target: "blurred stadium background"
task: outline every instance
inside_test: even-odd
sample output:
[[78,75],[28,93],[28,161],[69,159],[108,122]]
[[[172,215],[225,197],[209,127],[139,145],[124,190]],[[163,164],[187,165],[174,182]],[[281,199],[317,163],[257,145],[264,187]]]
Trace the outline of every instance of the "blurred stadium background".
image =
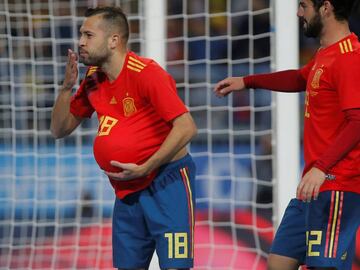
[[[78,32],[86,8],[98,5],[120,5],[128,15],[131,27],[130,49],[142,55],[148,53],[146,30],[147,19],[146,10],[155,1],[145,0],[1,0],[0,5],[0,168],[1,178],[0,199],[0,269],[111,269],[111,217],[114,194],[107,179],[97,167],[92,155],[92,142],[97,129],[97,119],[88,120],[68,138],[56,141],[51,137],[49,129],[51,109],[57,94],[57,88],[62,82],[68,48],[77,48]],[[275,69],[274,42],[274,2],[270,0],[163,0],[165,27],[164,40],[160,40],[164,54],[162,64],[175,78],[180,96],[190,109],[199,129],[199,134],[189,147],[198,168],[196,184],[197,209],[195,246],[196,250],[195,269],[265,269],[267,256],[277,220],[275,198],[273,201],[273,189],[278,183],[274,168],[275,121],[273,117],[277,104],[271,93],[261,90],[248,90],[220,100],[212,94],[213,84],[229,75],[238,76],[269,71]],[[314,53],[314,43],[300,38],[302,63]],[[355,269],[360,269],[360,243],[358,247]],[[79,83],[86,69],[81,65]],[[354,30],[359,25],[355,17]]]

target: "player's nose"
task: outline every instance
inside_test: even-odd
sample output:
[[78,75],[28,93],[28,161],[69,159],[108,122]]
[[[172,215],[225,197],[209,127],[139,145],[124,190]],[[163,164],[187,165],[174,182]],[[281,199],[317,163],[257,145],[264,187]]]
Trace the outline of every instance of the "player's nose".
[[84,47],[86,43],[85,40],[85,39],[82,35],[79,40],[79,47]]
[[297,11],[297,15],[300,19],[301,18],[304,16],[304,12],[303,8],[299,7]]

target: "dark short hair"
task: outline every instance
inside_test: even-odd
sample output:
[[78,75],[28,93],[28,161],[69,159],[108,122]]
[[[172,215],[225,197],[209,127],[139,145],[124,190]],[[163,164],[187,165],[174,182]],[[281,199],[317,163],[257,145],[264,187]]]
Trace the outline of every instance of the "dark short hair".
[[105,7],[88,8],[85,13],[85,17],[89,17],[97,15],[102,15],[103,20],[107,23],[109,27],[114,28],[121,34],[121,38],[126,44],[129,38],[129,25],[126,14],[123,11],[120,7],[116,7],[104,6]]
[[[334,13],[335,17],[338,21],[349,20],[349,18],[352,12],[354,5],[357,0],[327,0],[331,3],[334,8]],[[316,10],[319,10],[320,8],[326,0],[313,0],[312,1]]]

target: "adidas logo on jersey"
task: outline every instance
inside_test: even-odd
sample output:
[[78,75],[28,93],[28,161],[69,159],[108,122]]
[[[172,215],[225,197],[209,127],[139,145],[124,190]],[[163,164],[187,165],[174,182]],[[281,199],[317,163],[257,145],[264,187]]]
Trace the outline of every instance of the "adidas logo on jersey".
[[117,100],[116,100],[115,96],[113,96],[109,103],[109,104],[113,105],[117,104]]
[[346,260],[347,256],[347,251],[341,256],[341,260]]

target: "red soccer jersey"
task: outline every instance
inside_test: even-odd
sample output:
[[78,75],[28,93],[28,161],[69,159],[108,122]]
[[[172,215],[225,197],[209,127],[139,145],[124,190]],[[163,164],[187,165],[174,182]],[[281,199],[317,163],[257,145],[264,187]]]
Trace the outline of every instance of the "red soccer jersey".
[[[305,106],[304,129],[304,150],[305,166],[303,174],[306,173],[333,142],[346,123],[344,115],[344,111],[348,109],[360,108],[360,88],[358,82],[360,75],[360,44],[356,35],[352,34],[342,40],[326,48],[318,50],[313,60],[300,71],[307,80]],[[329,174],[334,175],[336,180],[326,180],[319,191],[332,190],[339,190],[360,193],[360,145],[359,144],[330,169]]]
[[[177,94],[174,80],[153,60],[140,57],[130,51],[126,57],[121,73],[115,81],[109,82],[105,74],[95,67],[90,67],[85,78],[77,92],[72,98],[70,110],[73,115],[84,117],[90,117],[95,110],[99,121],[99,130],[94,142],[94,156],[101,169],[108,171],[118,171],[115,167],[111,166],[110,161],[115,160],[120,162],[142,164],[157,151],[171,130],[171,125],[170,121],[188,111]],[[126,181],[110,180],[118,197],[122,198],[129,194],[142,189],[150,184],[156,173],[154,172],[147,177]]]

